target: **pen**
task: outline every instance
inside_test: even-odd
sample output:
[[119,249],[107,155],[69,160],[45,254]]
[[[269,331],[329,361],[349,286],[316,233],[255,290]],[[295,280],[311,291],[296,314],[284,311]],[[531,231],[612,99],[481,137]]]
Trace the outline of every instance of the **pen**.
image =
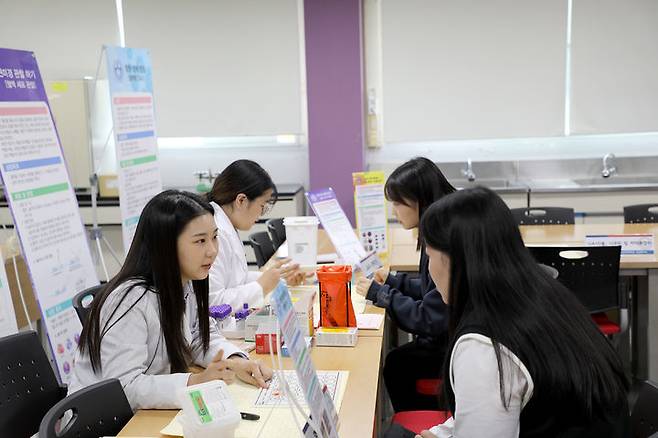
[[256,421],[260,419],[260,415],[244,412],[240,412],[241,417],[243,420],[247,420]]

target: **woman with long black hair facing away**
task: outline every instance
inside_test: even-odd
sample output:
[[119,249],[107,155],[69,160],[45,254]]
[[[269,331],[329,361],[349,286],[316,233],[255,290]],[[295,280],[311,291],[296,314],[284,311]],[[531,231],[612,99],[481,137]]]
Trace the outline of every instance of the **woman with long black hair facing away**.
[[289,259],[278,260],[262,272],[248,270],[244,247],[237,230],[246,231],[251,229],[258,219],[269,211],[277,200],[276,188],[268,173],[256,162],[249,160],[237,160],[230,164],[217,176],[207,197],[214,210],[214,215],[217,226],[220,251],[210,271],[210,305],[230,304],[233,309],[240,309],[245,302],[251,307],[261,307],[264,303],[264,296],[275,288],[282,277],[290,284],[297,284],[305,278],[305,274],[299,271],[299,265],[290,263]]
[[[416,381],[420,379],[438,379],[442,372],[434,366],[442,361],[447,347],[447,308],[428,273],[428,260],[425,254],[421,232],[419,236],[419,246],[421,253],[419,268],[420,277],[414,278],[404,273],[390,274],[387,269],[381,269],[374,275],[374,281],[363,278],[358,282],[356,290],[378,306],[386,308],[388,314],[400,328],[417,336],[414,341],[393,350],[386,357],[384,369],[385,384],[395,411],[438,409],[437,397],[430,395],[421,395],[416,390]],[[385,194],[398,220],[405,229],[417,228],[421,217],[432,203],[455,190],[435,164],[427,158],[417,157],[403,164],[392,172],[385,185]]]
[[[208,273],[218,251],[216,239],[217,228],[214,222],[212,207],[200,196],[171,189],[159,194],[149,201],[142,212],[129,252],[119,273],[106,284],[92,302],[91,311],[82,332],[69,389],[70,393],[105,379],[119,378],[133,410],[181,408],[176,394],[179,388],[216,379],[232,382],[236,377],[257,386],[266,387],[265,381],[271,377],[271,369],[252,360],[220,335],[208,313]],[[188,369],[193,363],[206,368],[199,374],[189,374]]]
[[511,212],[499,196],[489,189],[477,187],[460,191],[442,199],[428,209],[421,222],[421,231],[426,244],[430,273],[449,308],[450,347],[447,355],[444,380],[445,396],[453,416],[444,423],[421,433],[422,437],[562,437],[620,438],[630,436],[626,394],[628,386],[620,360],[608,340],[602,335],[584,307],[573,294],[539,267],[525,246]]

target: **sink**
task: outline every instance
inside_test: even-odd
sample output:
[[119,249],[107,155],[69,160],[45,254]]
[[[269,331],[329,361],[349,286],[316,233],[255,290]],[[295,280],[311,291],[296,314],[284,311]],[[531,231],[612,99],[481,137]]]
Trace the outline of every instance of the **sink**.
[[458,188],[467,188],[477,186],[484,186],[490,188],[506,188],[510,187],[510,183],[507,179],[487,178],[477,178],[472,182],[466,179],[451,179],[449,180],[452,185]]
[[658,176],[625,176],[613,175],[608,178],[599,177],[597,178],[574,179],[573,182],[581,186],[599,186],[603,185],[607,186],[612,185],[651,185],[655,184],[658,185]]

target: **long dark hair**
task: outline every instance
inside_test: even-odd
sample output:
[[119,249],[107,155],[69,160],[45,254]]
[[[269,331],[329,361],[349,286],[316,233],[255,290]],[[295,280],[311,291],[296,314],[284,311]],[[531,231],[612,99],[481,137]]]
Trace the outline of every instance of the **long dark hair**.
[[276,187],[268,173],[256,162],[249,160],[242,159],[233,162],[228,166],[216,177],[211,190],[207,196],[209,201],[212,201],[221,206],[232,203],[240,193],[245,194],[247,198],[251,201],[263,195],[267,190],[272,189],[273,193],[269,201],[272,204],[276,202],[278,194]]
[[[396,202],[411,207],[410,202],[417,203],[419,214],[419,220],[430,205],[444,196],[457,190],[449,182],[434,162],[424,157],[416,157],[406,162],[395,169],[388,178],[385,185],[385,194],[388,201]],[[422,232],[419,226],[419,238],[418,245],[419,249],[422,242]]]
[[497,194],[482,186],[456,192],[431,205],[421,220],[421,227],[427,247],[446,253],[450,257],[449,314],[449,333],[453,346],[457,333],[466,325],[474,324],[483,328],[492,341],[497,359],[503,405],[507,406],[500,347],[504,345],[520,358],[531,374],[535,388],[533,395],[551,400],[569,400],[581,410],[573,414],[591,417],[601,409],[611,412],[625,405],[625,395],[628,385],[621,362],[608,340],[600,332],[584,307],[572,293],[540,268],[522,241],[521,235],[509,209]]
[[[172,372],[186,372],[191,360],[191,353],[183,334],[183,318],[185,310],[185,301],[177,249],[177,239],[187,224],[195,218],[207,214],[213,214],[212,206],[201,197],[191,193],[175,190],[167,190],[157,195],[149,201],[142,211],[131,246],[121,270],[106,284],[92,302],[91,311],[80,338],[80,350],[88,354],[94,371],[101,370],[101,346],[102,338],[115,322],[110,324],[120,305],[135,286],[141,286],[146,290],[139,300],[147,293],[152,292],[158,295],[160,321]],[[209,346],[209,327],[208,306],[209,283],[207,279],[192,281],[198,308],[197,312],[203,350],[207,353]],[[131,280],[135,281],[124,293],[116,307],[112,311],[101,329],[101,310],[109,295],[123,284]],[[114,321],[123,317],[131,308]]]

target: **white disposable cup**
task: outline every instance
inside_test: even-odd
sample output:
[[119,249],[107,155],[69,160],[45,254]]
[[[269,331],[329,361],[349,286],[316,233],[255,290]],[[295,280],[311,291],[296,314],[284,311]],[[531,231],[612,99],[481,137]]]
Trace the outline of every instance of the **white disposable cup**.
[[288,250],[288,257],[291,258],[293,263],[297,263],[301,265],[315,265],[317,262],[317,235],[319,220],[314,216],[302,216],[300,217],[288,217],[284,218],[284,224],[286,231],[286,235]]

